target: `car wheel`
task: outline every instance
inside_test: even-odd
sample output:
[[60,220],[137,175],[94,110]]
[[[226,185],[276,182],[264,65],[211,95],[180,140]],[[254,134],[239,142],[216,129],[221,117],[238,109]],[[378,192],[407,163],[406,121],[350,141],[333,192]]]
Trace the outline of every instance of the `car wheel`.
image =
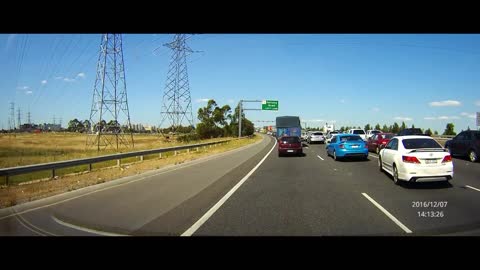
[[475,162],[477,161],[477,157],[476,153],[472,150],[470,150],[469,154],[469,158],[471,162]]
[[376,148],[376,154],[378,155],[380,150],[378,146]]
[[278,153],[278,157],[281,157],[282,155],[279,151]]
[[379,156],[378,160],[378,164],[379,170],[381,173],[383,171],[382,162],[381,158]]
[[393,180],[396,185],[399,185],[398,172],[398,171],[395,165],[393,165]]

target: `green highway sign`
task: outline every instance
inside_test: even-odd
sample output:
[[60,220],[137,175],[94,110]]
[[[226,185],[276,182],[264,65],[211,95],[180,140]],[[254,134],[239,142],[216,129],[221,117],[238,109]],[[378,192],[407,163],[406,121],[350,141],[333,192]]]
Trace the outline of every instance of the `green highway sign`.
[[278,101],[274,100],[263,100],[262,103],[262,110],[273,110],[277,111],[278,109]]

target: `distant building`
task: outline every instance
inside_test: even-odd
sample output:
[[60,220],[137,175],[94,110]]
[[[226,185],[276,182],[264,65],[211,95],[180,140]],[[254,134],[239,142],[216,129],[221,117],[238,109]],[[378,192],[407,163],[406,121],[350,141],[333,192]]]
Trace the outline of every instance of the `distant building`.
[[38,125],[38,128],[43,131],[61,131],[62,129],[60,124],[49,124],[46,123]]
[[323,127],[323,132],[326,133],[332,131],[336,130],[335,129],[335,125],[334,124],[330,124],[330,126],[327,122]]

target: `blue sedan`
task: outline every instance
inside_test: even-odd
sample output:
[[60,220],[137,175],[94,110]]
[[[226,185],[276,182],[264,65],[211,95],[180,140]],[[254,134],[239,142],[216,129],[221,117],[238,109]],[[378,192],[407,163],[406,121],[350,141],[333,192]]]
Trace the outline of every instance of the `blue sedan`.
[[332,156],[336,161],[340,158],[349,157],[360,157],[364,159],[368,159],[368,146],[366,142],[358,135],[354,134],[336,134],[331,140],[327,147],[327,155]]

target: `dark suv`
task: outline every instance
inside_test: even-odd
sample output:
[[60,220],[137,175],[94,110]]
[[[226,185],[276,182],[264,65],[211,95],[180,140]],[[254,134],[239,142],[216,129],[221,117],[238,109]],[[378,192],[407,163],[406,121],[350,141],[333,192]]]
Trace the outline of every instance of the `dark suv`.
[[452,156],[463,156],[463,157],[467,156],[472,163],[478,161],[478,156],[480,153],[480,131],[470,130],[466,130],[468,131],[463,131],[456,136],[452,139],[447,141],[445,144],[445,148],[449,151]]
[[406,128],[398,133],[397,136],[415,135],[423,135],[428,136],[423,133],[420,128]]

